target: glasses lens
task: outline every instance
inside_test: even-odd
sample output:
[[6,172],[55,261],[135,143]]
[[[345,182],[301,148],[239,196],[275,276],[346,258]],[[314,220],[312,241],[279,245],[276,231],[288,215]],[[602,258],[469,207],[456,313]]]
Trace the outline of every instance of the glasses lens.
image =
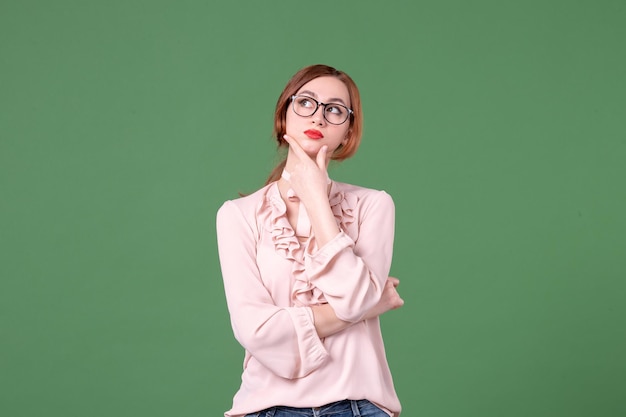
[[344,123],[347,119],[349,115],[349,111],[345,106],[337,104],[331,104],[326,104],[324,111],[324,115],[327,121],[332,124],[340,124]]
[[306,117],[310,116],[316,112],[318,105],[316,101],[310,97],[300,96],[295,96],[293,100],[293,106],[295,113],[301,116]]
[[[345,106],[340,104],[331,103],[329,104],[322,104],[324,117],[329,123],[339,125],[344,123],[348,118],[350,114],[350,110]],[[320,105],[321,104],[314,99],[307,96],[293,96],[293,108],[296,114],[300,116],[307,117],[312,116],[317,110]]]

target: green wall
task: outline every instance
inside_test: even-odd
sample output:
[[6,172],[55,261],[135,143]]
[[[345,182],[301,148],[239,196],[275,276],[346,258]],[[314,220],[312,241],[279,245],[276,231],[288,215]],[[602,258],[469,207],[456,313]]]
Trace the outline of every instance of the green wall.
[[520,416],[626,416],[626,191],[626,47],[626,3],[622,0],[568,1],[430,1],[398,2],[328,1],[215,2],[205,1],[1,1],[0,17],[0,414],[13,417],[60,416],[217,416],[227,409],[238,385],[243,354],[230,329],[216,251],[214,214],[223,201],[260,187],[277,158],[271,136],[273,106],[285,82],[300,67],[321,61],[351,73],[362,90],[366,122],[363,144],[357,156],[330,171],[333,178],[389,191],[397,205],[397,234],[392,274],[400,278],[405,307],[382,318],[388,354],[406,416]]

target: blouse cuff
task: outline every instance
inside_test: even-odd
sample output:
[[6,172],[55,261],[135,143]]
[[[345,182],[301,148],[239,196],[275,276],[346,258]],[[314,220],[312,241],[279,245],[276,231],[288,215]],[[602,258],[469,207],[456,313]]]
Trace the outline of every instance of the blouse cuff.
[[310,276],[313,276],[322,271],[326,266],[335,256],[346,248],[354,246],[354,242],[345,232],[340,231],[333,239],[313,253],[305,253],[305,268]]
[[298,370],[297,368],[292,378],[298,378],[306,376],[319,367],[325,362],[329,355],[318,335],[314,325],[314,317],[311,307],[304,307],[302,308],[292,308],[286,309],[292,318],[296,332],[296,336],[298,340],[299,356],[302,359]]

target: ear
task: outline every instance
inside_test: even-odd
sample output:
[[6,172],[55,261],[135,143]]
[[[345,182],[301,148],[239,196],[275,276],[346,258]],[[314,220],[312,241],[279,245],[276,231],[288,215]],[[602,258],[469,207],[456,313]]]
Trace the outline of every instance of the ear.
[[349,142],[352,135],[352,126],[350,126],[346,133],[344,138],[342,142],[343,147],[344,146]]
[[286,141],[283,136],[284,136],[285,133],[284,133],[277,135],[278,148],[279,147],[288,147],[288,143]]

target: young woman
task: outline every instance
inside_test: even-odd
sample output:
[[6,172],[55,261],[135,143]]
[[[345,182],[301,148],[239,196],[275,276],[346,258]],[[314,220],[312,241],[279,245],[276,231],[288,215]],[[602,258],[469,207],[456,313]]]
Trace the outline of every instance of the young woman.
[[228,307],[235,337],[245,349],[242,383],[226,416],[288,417],[293,416],[330,416],[397,417],[401,410],[387,362],[378,317],[386,311],[399,307],[404,303],[396,291],[398,280],[388,276],[392,258],[394,230],[394,204],[388,193],[329,180],[327,172],[328,161],[346,159],[356,152],[361,139],[362,116],[359,92],[353,80],[346,73],[324,65],[314,65],[302,69],[293,76],[278,99],[275,113],[274,132],[279,147],[288,147],[286,159],[273,171],[264,187],[248,196],[225,202],[217,214],[218,248]]

